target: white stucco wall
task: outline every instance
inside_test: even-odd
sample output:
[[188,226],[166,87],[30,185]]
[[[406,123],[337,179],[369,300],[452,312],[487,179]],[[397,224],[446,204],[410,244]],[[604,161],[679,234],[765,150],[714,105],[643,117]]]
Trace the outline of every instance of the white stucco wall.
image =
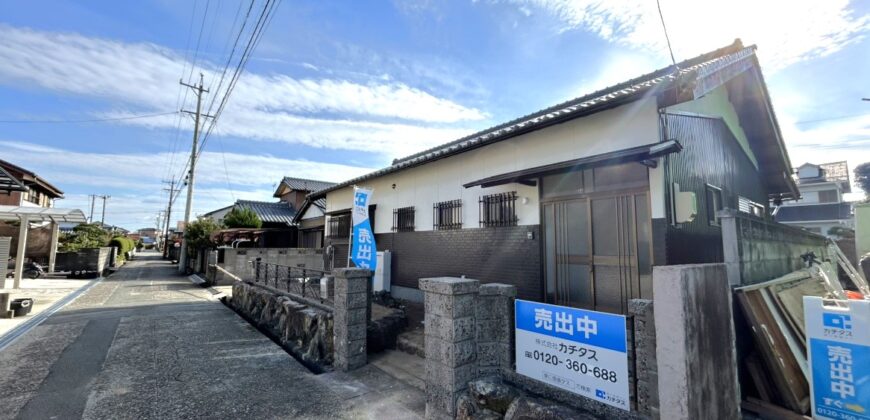
[[[432,208],[434,203],[457,199],[463,199],[463,228],[478,227],[478,199],[482,195],[508,191],[518,191],[517,212],[520,226],[539,224],[538,188],[514,184],[482,189],[478,187],[466,189],[463,184],[499,174],[621,150],[637,146],[659,142],[657,106],[654,97],[536,131],[447,158],[364,182],[360,186],[374,189],[371,204],[376,204],[375,229],[377,234],[391,231],[393,209],[408,206],[415,206],[415,231],[432,230]],[[327,193],[327,212],[349,209],[351,205],[352,186]],[[654,170],[651,175],[660,183],[660,174]],[[654,218],[657,205],[663,209],[663,202],[653,206]]]

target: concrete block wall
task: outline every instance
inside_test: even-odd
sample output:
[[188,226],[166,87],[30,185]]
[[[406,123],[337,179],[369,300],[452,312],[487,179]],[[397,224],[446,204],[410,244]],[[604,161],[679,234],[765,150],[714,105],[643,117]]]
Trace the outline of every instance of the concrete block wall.
[[731,294],[725,264],[701,264],[691,265],[654,267],[653,282],[655,301],[654,319],[660,419],[736,419],[740,417],[740,394],[737,376],[737,364]]
[[517,292],[516,287],[507,284],[495,283],[490,283],[479,286],[479,293],[474,306],[476,343],[478,363],[478,372],[479,376],[500,375],[513,368],[514,358],[514,302]]
[[426,418],[453,418],[456,413],[456,406],[459,396],[467,390],[468,383],[478,377],[478,358],[476,340],[475,304],[480,285],[478,280],[448,277],[419,279],[419,287],[424,292],[425,320],[425,329],[424,344],[426,356]]
[[656,354],[656,336],[653,301],[644,299],[631,299],[629,303],[629,313],[632,317],[630,322],[633,330],[634,355],[633,360],[635,384],[634,396],[636,401],[635,408],[638,413],[654,418],[658,418],[659,410],[658,368]]
[[[323,249],[291,248],[227,248],[222,250],[224,254],[223,262],[218,265],[244,279],[253,279],[253,273],[249,262],[261,257],[263,262],[295,267],[301,264],[308,268],[324,270]],[[231,279],[222,273],[218,273],[217,282],[222,283],[231,282]]]
[[794,227],[766,220],[727,208],[717,213],[720,218],[722,233],[724,261],[726,265],[728,280],[732,286],[755,284],[776,278],[797,270],[803,267],[803,262],[799,255],[812,251],[820,261],[829,257],[825,237]]
[[335,368],[344,371],[354,370],[363,366],[367,363],[367,335],[368,315],[371,305],[371,294],[368,287],[373,274],[370,270],[355,268],[334,269],[334,345],[335,351],[334,360]]

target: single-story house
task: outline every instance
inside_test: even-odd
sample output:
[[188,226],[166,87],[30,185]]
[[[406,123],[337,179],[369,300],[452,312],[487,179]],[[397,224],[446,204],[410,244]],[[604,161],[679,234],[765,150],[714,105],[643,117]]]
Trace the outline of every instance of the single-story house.
[[419,300],[418,279],[427,277],[461,276],[516,285],[520,298],[625,314],[629,298],[652,298],[652,266],[723,261],[719,209],[740,208],[759,217],[769,218],[769,200],[797,199],[799,193],[754,47],[744,47],[738,39],[733,44],[619,84],[527,115],[426,151],[393,161],[393,165],[310,194],[310,200],[326,198],[325,246],[333,246],[336,266],[346,265],[350,211],[354,185],[373,189],[370,211],[378,249],[392,251],[392,292],[395,297]]

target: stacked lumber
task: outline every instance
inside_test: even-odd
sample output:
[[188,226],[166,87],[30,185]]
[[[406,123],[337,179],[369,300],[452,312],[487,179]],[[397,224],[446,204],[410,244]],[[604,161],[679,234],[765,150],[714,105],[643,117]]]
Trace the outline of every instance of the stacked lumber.
[[781,406],[798,414],[808,413],[810,406],[809,367],[807,363],[806,333],[804,319],[803,296],[817,296],[829,299],[845,299],[846,295],[830,263],[826,262],[820,265],[797,271],[767,282],[735,289],[736,297],[751,327],[757,349],[744,361],[750,377],[759,393],[760,401]]

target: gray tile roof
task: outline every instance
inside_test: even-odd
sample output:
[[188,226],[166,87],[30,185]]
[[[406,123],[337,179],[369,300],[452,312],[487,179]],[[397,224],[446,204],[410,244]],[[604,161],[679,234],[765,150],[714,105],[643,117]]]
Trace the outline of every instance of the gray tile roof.
[[738,38],[733,44],[682,62],[627,81],[550,107],[422,152],[403,158],[394,160],[391,166],[367,174],[312,193],[309,197],[316,198],[324,197],[326,193],[364,181],[467,151],[562,122],[588,115],[621,105],[641,98],[653,91],[667,88],[677,81],[690,81],[702,75],[755,55],[755,46],[745,47]]
[[282,183],[286,185],[293,190],[308,191],[312,192],[331,187],[335,185],[335,183],[331,182],[289,177],[283,177]]
[[262,222],[291,224],[296,211],[290,207],[287,203],[277,202],[266,202],[246,200],[237,200],[235,206],[249,209],[256,213]]

